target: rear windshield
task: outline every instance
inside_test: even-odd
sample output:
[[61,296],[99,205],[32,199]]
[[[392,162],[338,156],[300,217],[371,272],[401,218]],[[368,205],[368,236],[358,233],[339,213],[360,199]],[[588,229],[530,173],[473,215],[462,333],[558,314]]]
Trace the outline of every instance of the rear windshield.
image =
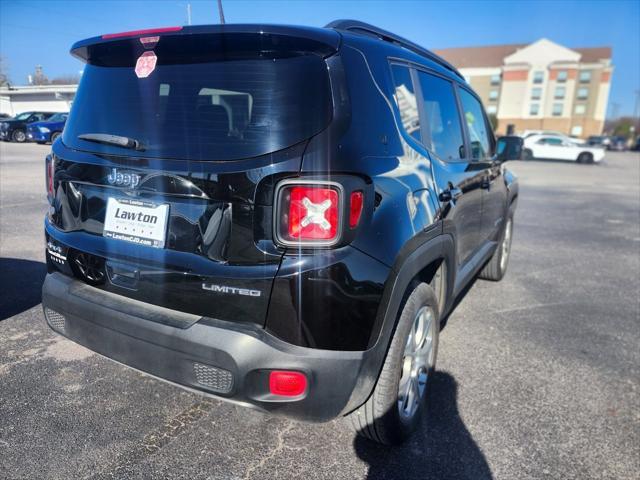
[[[86,65],[64,132],[63,142],[69,147],[92,152],[139,156],[196,160],[235,160],[262,155],[280,150],[305,140],[324,129],[329,124],[332,108],[327,66],[321,56],[301,53],[267,58],[233,59],[194,63],[163,64],[159,51],[157,66],[147,78],[138,78],[133,65],[121,66]],[[141,142],[144,152],[81,140],[76,137],[89,133],[100,133],[128,137]]]

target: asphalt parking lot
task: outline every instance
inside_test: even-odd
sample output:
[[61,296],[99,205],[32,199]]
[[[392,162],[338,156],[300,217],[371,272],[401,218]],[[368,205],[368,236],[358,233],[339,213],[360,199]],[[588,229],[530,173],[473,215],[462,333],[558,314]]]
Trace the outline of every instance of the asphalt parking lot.
[[43,159],[50,147],[0,143],[0,479],[134,478],[237,479],[296,478],[357,479],[404,479],[638,479],[640,463],[640,153],[609,153],[603,165],[582,165],[554,162],[512,162],[509,167],[520,176],[521,189],[510,268],[502,283],[477,281],[458,305],[440,336],[439,371],[432,380],[433,396],[423,428],[410,443],[399,448],[383,448],[356,438],[337,421],[315,426],[269,417],[186,392],[116,364],[54,334],[45,325],[40,304],[40,287],[45,274],[42,223],[46,208]]

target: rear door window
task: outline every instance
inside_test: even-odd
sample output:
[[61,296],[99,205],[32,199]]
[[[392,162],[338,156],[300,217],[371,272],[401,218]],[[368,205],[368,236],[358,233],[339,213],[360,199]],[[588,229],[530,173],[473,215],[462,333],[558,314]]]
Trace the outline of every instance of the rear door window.
[[490,134],[481,103],[470,93],[461,87],[459,90],[463,113],[467,126],[471,150],[471,157],[475,160],[481,160],[491,156],[491,145]]
[[418,70],[418,75],[422,96],[424,117],[423,121],[424,129],[428,131],[427,147],[441,159],[447,161],[456,161],[464,157],[464,141],[457,104],[452,83],[440,77]]

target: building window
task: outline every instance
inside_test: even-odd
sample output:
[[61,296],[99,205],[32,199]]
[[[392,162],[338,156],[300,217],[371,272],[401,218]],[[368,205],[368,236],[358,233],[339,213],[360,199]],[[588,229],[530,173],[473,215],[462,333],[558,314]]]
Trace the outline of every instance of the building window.
[[578,125],[574,126],[573,126],[571,130],[571,135],[574,136],[578,136],[578,137],[582,135],[583,130],[582,126]]
[[539,113],[539,104],[531,104],[530,107],[530,112],[529,112],[531,116],[537,116]]
[[497,100],[498,96],[498,91],[496,90],[491,90],[489,93],[489,100]]
[[531,99],[534,100],[540,100],[541,98],[542,89],[537,87],[533,87],[531,91]]
[[591,80],[591,71],[581,71],[579,77],[580,84],[581,83],[589,83]]
[[552,115],[555,116],[561,116],[563,112],[563,104],[561,103],[554,103],[553,106]]
[[579,88],[577,92],[577,98],[580,99],[587,99],[588,97],[588,88]]
[[586,105],[584,104],[577,104],[575,107],[575,114],[580,115],[581,115],[585,114],[586,110]]
[[487,112],[487,114],[496,114],[497,112],[497,106],[495,105],[489,105],[486,110]]
[[564,86],[558,86],[555,88],[554,97],[556,99],[564,99],[566,90]]
[[544,72],[542,71],[535,71],[534,74],[533,79],[533,83],[535,84],[539,84],[543,83],[544,77]]
[[563,83],[566,82],[567,78],[567,72],[566,70],[562,70],[557,72],[557,82]]
[[501,76],[500,74],[495,74],[491,76],[491,85],[496,85],[500,84]]

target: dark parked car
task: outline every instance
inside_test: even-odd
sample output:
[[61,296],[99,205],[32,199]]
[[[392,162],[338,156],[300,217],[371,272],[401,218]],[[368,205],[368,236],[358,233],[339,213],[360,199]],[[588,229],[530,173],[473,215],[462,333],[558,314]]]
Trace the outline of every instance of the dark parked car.
[[25,112],[17,115],[13,118],[0,122],[0,140],[11,141],[22,143],[27,140],[27,136],[26,132],[27,128],[27,124],[46,120],[56,112]]
[[631,150],[636,151],[640,151],[640,136],[638,136],[635,141],[631,148]]
[[590,146],[592,146],[606,148],[610,141],[609,137],[605,136],[589,136],[586,143]]
[[4,113],[0,113],[0,121],[3,120],[7,119],[11,119],[12,117],[11,115]]
[[63,130],[69,113],[56,113],[44,121],[31,123],[27,125],[27,137],[28,141],[35,142],[42,144],[49,142],[53,143],[61,134]]
[[627,139],[624,137],[619,136],[615,136],[610,138],[610,141],[607,147],[608,150],[617,151],[623,151],[627,150]]
[[75,43],[72,54],[87,63],[61,142],[55,142],[46,163],[49,210],[45,223],[48,274],[43,287],[43,306],[48,325],[61,334],[114,360],[190,389],[269,412],[317,422],[343,415],[361,435],[389,445],[404,440],[420,423],[436,360],[440,327],[462,291],[476,276],[495,281],[503,279],[509,258],[518,190],[517,180],[503,162],[520,157],[523,141],[517,137],[495,139],[479,97],[453,67],[427,50],[393,34],[359,22],[336,21],[323,28],[253,25],[194,26],[108,35]]

